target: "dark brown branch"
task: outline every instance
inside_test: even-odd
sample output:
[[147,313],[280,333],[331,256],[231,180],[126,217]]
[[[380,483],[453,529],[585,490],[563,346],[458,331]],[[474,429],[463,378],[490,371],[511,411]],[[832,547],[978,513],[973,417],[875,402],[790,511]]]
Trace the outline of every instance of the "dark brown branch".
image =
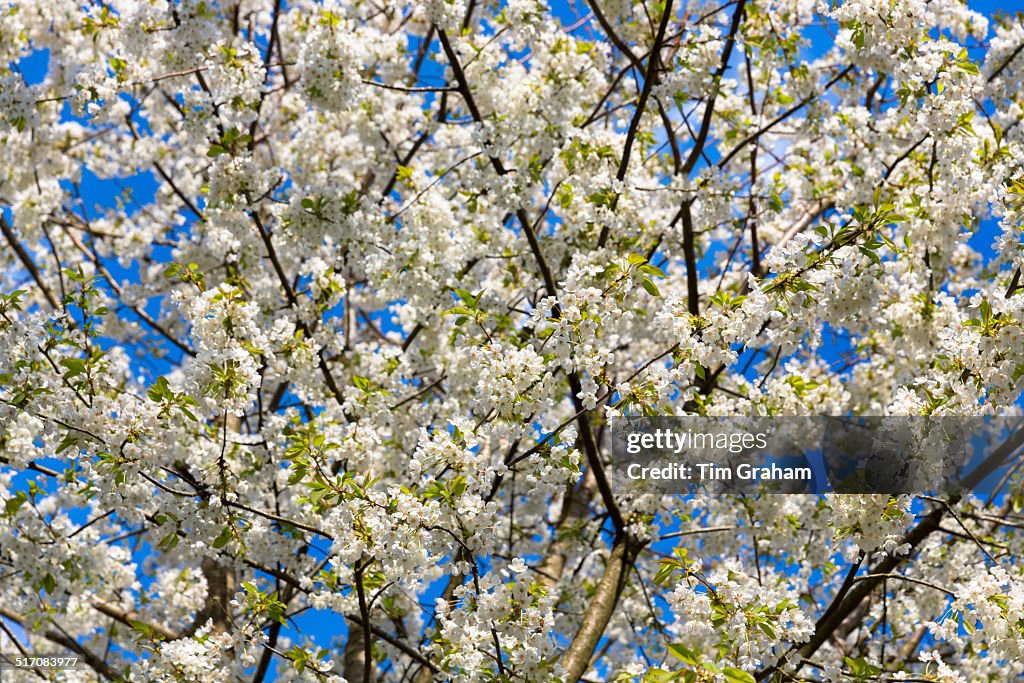
[[1013,61],[1024,49],[1024,42],[1020,43],[1013,51],[990,75],[987,80],[988,84],[996,79]]
[[1015,294],[1017,290],[1021,288],[1020,284],[1021,274],[1021,269],[1019,266],[1015,271],[1010,284],[1003,298],[1009,299]]
[[[724,168],[733,157],[747,145],[757,140],[764,134],[814,100],[820,96],[816,94],[805,98],[742,140],[718,162],[718,168]],[[825,84],[823,91],[827,91],[830,87],[849,74],[855,68],[851,65],[845,68]]]
[[601,10],[599,4],[596,0],[588,0],[587,3],[601,27],[603,31],[615,47],[628,59],[635,69],[639,71],[643,71],[643,65],[639,58],[635,55],[627,44],[617,34]]
[[[655,81],[660,57],[660,52],[668,22],[672,12],[672,0],[668,0],[663,10],[655,40],[649,55],[640,96],[633,113],[627,133],[625,142],[616,177],[621,182],[624,178],[628,169],[631,152],[649,97]],[[598,248],[603,247],[609,235],[609,229],[607,224],[602,227],[597,244]],[[613,211],[619,197],[617,195],[612,205]]]
[[[307,338],[311,338],[311,332],[307,324],[300,318],[298,299],[284,271],[283,267],[274,247],[271,236],[265,227],[259,215],[258,207],[254,206],[248,191],[245,196],[250,206],[250,215],[267,252],[268,257],[285,293],[289,305],[295,312],[298,326],[303,332]],[[318,366],[331,393],[339,405],[344,404],[344,395],[328,366],[322,348],[318,353]]]
[[[903,536],[903,543],[911,545],[910,550],[906,556],[887,555],[870,574],[859,578],[845,596],[823,614],[816,623],[814,632],[809,641],[799,648],[798,653],[804,662],[824,644],[846,619],[860,606],[863,601],[898,565],[911,556],[914,551],[929,535],[938,529],[945,511],[943,507],[937,507],[925,516]],[[778,670],[776,665],[757,672],[756,678],[759,682],[765,680]]]
[[[111,681],[121,680],[121,676],[101,658],[78,643],[66,634],[54,629],[48,629],[41,634],[44,638],[81,656],[87,665],[99,674]],[[20,626],[24,626],[26,618],[0,605],[0,616],[12,621]]]
[[354,581],[360,614],[358,624],[350,617],[348,637],[345,647],[343,660],[344,674],[346,680],[356,683],[370,683],[373,675],[372,642],[369,636],[368,628],[370,624],[369,607],[366,599],[363,576],[366,566],[363,562],[358,562],[354,569]]
[[64,226],[65,233],[85,257],[89,259],[108,283],[123,304],[133,312],[150,327],[188,356],[194,357],[196,353],[188,346],[172,335],[158,322],[154,319],[143,309],[124,300],[123,291],[108,270],[86,246]]
[[398,92],[409,93],[413,94],[418,93],[428,93],[451,92],[456,91],[456,88],[446,86],[442,87],[412,87],[395,85],[371,80],[363,79],[362,82],[365,85],[386,89]]
[[997,447],[989,456],[962,479],[960,483],[961,490],[972,490],[994,471],[1000,467],[1008,458],[1024,444],[1024,429],[1020,429],[1012,434]]
[[[582,391],[582,384],[576,371],[568,373],[571,398],[577,411],[580,437],[589,465],[593,469],[600,494],[618,533],[625,532],[625,522],[612,493],[587,416],[579,395]],[[557,290],[551,270],[542,252],[531,222],[524,209],[518,208],[516,215],[541,273],[547,295],[556,301],[553,306],[552,315],[557,318],[561,316],[561,310],[557,300]],[[482,115],[476,104],[464,72],[444,30],[438,30],[439,39],[455,76],[459,91],[474,120],[482,123]],[[507,171],[499,158],[491,156],[490,162],[498,175],[505,175]]]
[[681,210],[681,216],[683,228],[683,244],[687,283],[687,304],[688,312],[694,316],[699,316],[699,297],[697,263],[694,234],[694,229],[691,210],[693,199],[684,200]]
[[17,256],[22,265],[29,273],[50,305],[55,311],[61,309],[59,304],[43,281],[41,274],[36,265],[20,243],[4,216],[0,213],[0,230]]
[[[437,674],[440,670],[439,667],[431,661],[419,651],[405,643],[399,638],[379,627],[371,625],[369,630],[373,634],[394,647],[424,667]],[[347,618],[359,627],[365,627],[365,623],[360,616],[352,615]]]
[[[132,622],[139,623],[141,620],[139,615],[132,611],[126,611],[102,601],[96,600],[91,604],[93,608],[120,623],[127,626],[132,627]],[[181,635],[161,624],[153,622],[146,622],[146,625],[151,629],[153,633],[157,634],[166,640],[173,640],[179,638]]]
[[709,132],[717,96],[723,76],[728,66],[736,40],[737,33],[745,11],[745,0],[741,0],[734,11],[719,66],[714,76],[713,89],[705,107],[700,128],[692,150],[682,170],[683,175],[691,173],[704,149]]

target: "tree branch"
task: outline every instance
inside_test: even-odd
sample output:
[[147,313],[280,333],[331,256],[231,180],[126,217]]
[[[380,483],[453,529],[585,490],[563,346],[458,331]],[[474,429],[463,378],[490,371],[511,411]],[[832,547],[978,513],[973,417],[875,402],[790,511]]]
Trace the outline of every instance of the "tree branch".
[[17,256],[22,265],[29,273],[50,305],[56,311],[61,309],[59,304],[43,281],[37,266],[20,243],[4,216],[0,213],[0,230]]
[[564,683],[578,683],[589,668],[591,658],[611,618],[628,576],[628,569],[632,564],[636,551],[634,544],[625,534],[619,534],[613,546],[603,573],[583,619],[580,628],[562,659],[565,674]]
[[[910,557],[920,544],[932,533],[938,529],[944,514],[944,507],[936,507],[904,535],[903,542],[911,545],[907,556],[899,557],[893,554],[885,557],[869,575],[859,578],[845,596],[835,605],[827,610],[817,622],[810,640],[798,649],[801,661],[797,668],[820,648],[843,622],[882,581],[889,574],[906,559]],[[759,671],[756,676],[757,681],[766,680],[778,670],[778,664]]]
[[713,89],[704,111],[700,128],[692,150],[682,170],[683,175],[687,175],[692,172],[703,149],[707,139],[721,81],[728,66],[735,43],[739,27],[745,12],[746,0],[741,0],[734,11],[722,56],[719,66],[714,76]]
[[[672,12],[672,0],[667,0],[662,13],[654,43],[649,55],[641,93],[628,129],[622,155],[617,172],[616,177],[620,182],[624,179],[629,165],[631,150],[635,140],[641,119],[646,109],[647,102],[654,84],[660,56],[660,52],[664,38],[667,25]],[[602,227],[597,244],[598,249],[603,247],[609,235],[609,228],[607,224]],[[619,199],[617,194],[611,206],[613,211]]]
[[[43,637],[53,643],[74,652],[83,658],[88,666],[108,680],[121,680],[121,676],[101,658],[75,641],[66,634],[54,629],[49,629],[42,633]],[[20,626],[24,627],[26,622],[23,616],[7,608],[0,606],[0,616],[12,621]]]

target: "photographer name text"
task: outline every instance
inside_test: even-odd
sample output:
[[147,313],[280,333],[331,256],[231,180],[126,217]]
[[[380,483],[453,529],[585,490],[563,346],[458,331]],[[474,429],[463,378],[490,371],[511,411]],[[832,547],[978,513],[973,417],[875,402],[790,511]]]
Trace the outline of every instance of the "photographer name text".
[[742,462],[734,467],[715,463],[672,463],[656,466],[645,466],[634,462],[626,468],[626,475],[633,480],[717,481],[730,481],[734,479],[746,481],[811,481],[814,473],[810,467],[785,467],[772,463],[765,465],[756,465]]

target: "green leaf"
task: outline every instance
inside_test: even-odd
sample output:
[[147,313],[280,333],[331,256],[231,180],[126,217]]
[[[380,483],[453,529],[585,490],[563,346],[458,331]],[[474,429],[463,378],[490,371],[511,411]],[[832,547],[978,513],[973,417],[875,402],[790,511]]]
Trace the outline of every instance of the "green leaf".
[[683,569],[683,563],[675,559],[668,558],[660,560],[660,567],[654,578],[654,583],[663,586],[668,585],[669,581],[672,577],[676,570]]
[[63,375],[64,379],[70,379],[86,372],[87,364],[85,359],[73,358],[65,358],[60,360],[60,365],[68,369]]
[[702,659],[700,652],[677,643],[668,645],[667,648],[671,654],[684,663],[692,667],[698,666]]
[[650,279],[645,277],[641,283],[643,287],[651,296],[660,297],[660,292],[655,284]]
[[232,526],[230,525],[225,526],[219,536],[214,541],[212,546],[216,549],[221,549],[232,539],[233,533]]
[[452,497],[460,497],[467,489],[467,484],[465,478],[461,476],[455,478],[451,486]]
[[172,398],[172,393],[166,377],[160,375],[156,380],[152,386],[147,391],[147,396],[154,402],[159,403]]
[[567,183],[565,183],[559,188],[557,200],[560,208],[564,210],[570,208],[573,202],[573,189],[571,185]]
[[291,649],[285,653],[285,656],[292,661],[294,666],[299,673],[303,672],[307,665],[309,654],[298,645],[294,645]]
[[652,668],[645,673],[643,679],[647,683],[667,683],[676,679],[679,672],[673,672],[658,668]]
[[170,550],[177,546],[179,542],[177,531],[172,531],[161,539],[158,544],[158,548],[162,550]]
[[649,275],[661,278],[667,278],[666,273],[660,268],[651,264],[646,264],[638,268],[638,272]]
[[78,434],[69,430],[66,434],[61,442],[58,446],[56,452],[59,454],[70,448],[78,443]]
[[859,680],[866,680],[876,676],[882,672],[880,668],[869,663],[862,656],[856,659],[846,656],[844,661],[850,668],[854,676]]
[[133,630],[141,633],[148,637],[152,637],[153,633],[153,629],[147,623],[137,620],[131,620],[130,618],[129,623],[132,629]]
[[5,511],[8,516],[14,516],[20,508],[27,500],[27,495],[23,492],[19,491],[11,498],[6,501],[5,506]]
[[756,683],[756,679],[748,672],[732,667],[725,667],[722,672],[726,680],[730,683]]
[[870,248],[862,245],[859,248],[860,253],[867,257],[876,265],[881,265],[881,260],[877,254]]
[[461,288],[457,288],[453,291],[459,299],[471,307],[476,307],[477,299],[472,293],[467,290]]
[[977,75],[979,72],[978,66],[974,62],[968,61],[960,62],[956,63],[956,68],[966,73]]

